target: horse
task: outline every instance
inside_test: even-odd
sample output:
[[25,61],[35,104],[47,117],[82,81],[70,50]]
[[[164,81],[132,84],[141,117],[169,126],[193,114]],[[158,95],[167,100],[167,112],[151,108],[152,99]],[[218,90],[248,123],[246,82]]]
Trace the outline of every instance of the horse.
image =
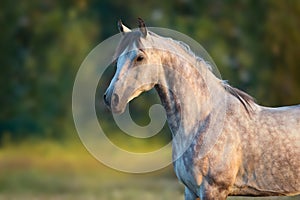
[[251,96],[240,90],[231,86],[226,82],[217,77],[212,71],[210,64],[197,56],[185,43],[161,36],[147,29],[143,20],[139,19],[139,28],[134,30],[129,29],[119,21],[118,26],[122,36],[114,56],[117,67],[116,71],[104,95],[104,101],[113,113],[122,113],[129,101],[146,91],[155,88],[166,112],[168,124],[173,136],[178,139],[172,141],[173,166],[177,177],[185,186],[184,195],[186,200],[198,199],[205,200],[217,199],[223,200],[230,196],[291,196],[300,194],[300,105],[271,108],[258,105]]

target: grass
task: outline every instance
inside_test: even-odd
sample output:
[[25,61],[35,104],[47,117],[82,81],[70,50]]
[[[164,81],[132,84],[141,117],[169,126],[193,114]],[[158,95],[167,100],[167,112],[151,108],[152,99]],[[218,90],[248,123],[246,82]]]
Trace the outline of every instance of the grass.
[[135,175],[118,172],[103,165],[91,156],[80,143],[60,143],[52,141],[25,142],[17,145],[8,144],[0,149],[0,199],[141,199],[181,199],[183,191],[172,173],[172,169],[167,169],[154,173],[142,175]]
[[[121,173],[113,170],[101,164],[89,154],[79,142],[69,143],[60,143],[49,140],[43,141],[29,141],[21,143],[17,145],[9,144],[3,146],[0,150],[0,200],[31,199],[59,200],[94,199],[109,200],[107,199],[120,200],[127,200],[143,199],[147,200],[158,199],[168,199],[179,200],[183,199],[183,186],[179,184],[173,173],[173,170],[171,166],[157,172],[139,175]],[[237,197],[229,199],[250,199]],[[261,199],[271,199],[269,198],[258,198]]]

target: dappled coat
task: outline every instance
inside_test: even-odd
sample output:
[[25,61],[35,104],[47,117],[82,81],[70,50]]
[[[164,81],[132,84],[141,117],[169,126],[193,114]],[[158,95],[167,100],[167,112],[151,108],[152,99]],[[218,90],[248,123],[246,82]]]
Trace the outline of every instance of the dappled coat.
[[116,51],[115,58],[117,62],[117,70],[104,96],[106,104],[116,113],[123,112],[127,103],[141,93],[156,88],[167,115],[168,123],[173,135],[173,151],[174,167],[177,177],[185,186],[185,199],[226,199],[228,195],[271,196],[269,195],[295,195],[300,193],[300,106],[295,106],[276,108],[268,108],[257,105],[249,95],[232,87],[215,76],[211,66],[192,52],[186,44],[169,38],[165,38],[147,30],[142,20],[139,21],[140,30],[132,31],[119,22],[119,27],[123,37]]

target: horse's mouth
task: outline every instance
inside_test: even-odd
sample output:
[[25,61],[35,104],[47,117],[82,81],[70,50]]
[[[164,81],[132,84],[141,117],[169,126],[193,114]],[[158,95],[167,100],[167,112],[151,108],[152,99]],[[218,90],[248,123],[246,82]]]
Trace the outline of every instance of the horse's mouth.
[[126,105],[122,105],[124,104],[120,103],[120,99],[118,95],[114,93],[114,94],[111,95],[111,97],[106,96],[106,93],[104,96],[104,103],[109,110],[114,114],[122,114],[125,110]]
[[107,108],[114,114],[118,114],[117,115],[121,114],[125,111],[125,107],[127,106],[121,106],[123,107],[117,106],[112,106],[108,105],[105,103]]
[[125,111],[126,105],[125,106],[119,107],[111,107],[111,110],[113,114],[115,114],[119,115],[123,113]]

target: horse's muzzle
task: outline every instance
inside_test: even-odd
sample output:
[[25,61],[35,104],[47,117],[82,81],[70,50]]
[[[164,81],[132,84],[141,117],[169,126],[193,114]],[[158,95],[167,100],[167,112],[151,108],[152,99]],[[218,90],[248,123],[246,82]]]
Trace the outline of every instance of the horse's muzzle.
[[103,96],[104,102],[107,107],[111,110],[117,112],[119,111],[115,111],[116,109],[119,105],[118,106],[119,102],[119,96],[116,94],[114,94],[108,95],[106,92]]

